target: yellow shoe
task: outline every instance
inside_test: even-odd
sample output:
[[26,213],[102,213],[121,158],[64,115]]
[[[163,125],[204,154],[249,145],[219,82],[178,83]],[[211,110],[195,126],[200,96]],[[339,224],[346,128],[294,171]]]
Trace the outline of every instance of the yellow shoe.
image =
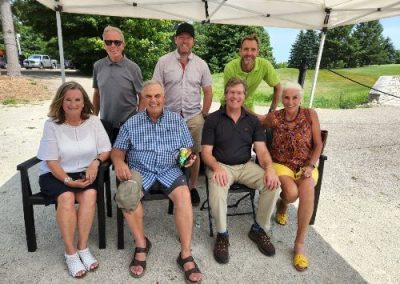
[[277,207],[276,218],[275,218],[277,223],[281,225],[286,225],[288,221],[288,215],[286,210],[284,213],[280,213],[281,209],[281,204],[282,200],[280,198],[277,203]]
[[306,256],[302,254],[295,254],[293,260],[293,264],[297,271],[301,272],[306,270],[308,268],[309,264],[309,262]]
[[276,215],[276,222],[281,225],[286,225],[288,221],[288,214],[286,213],[281,213],[277,212]]

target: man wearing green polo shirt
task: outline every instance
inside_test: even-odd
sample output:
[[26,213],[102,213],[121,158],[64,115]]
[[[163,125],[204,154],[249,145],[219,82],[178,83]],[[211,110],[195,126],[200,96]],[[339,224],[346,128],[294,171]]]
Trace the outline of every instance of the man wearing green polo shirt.
[[[252,34],[244,37],[241,41],[241,46],[239,51],[240,57],[231,61],[225,66],[224,73],[224,84],[226,84],[230,78],[237,77],[247,82],[248,93],[245,100],[244,105],[247,109],[253,111],[254,109],[254,101],[255,99],[254,94],[261,81],[263,80],[270,86],[274,88],[273,98],[270,110],[271,111],[275,110],[278,104],[281,91],[281,86],[279,77],[271,63],[267,60],[258,56],[259,54],[259,40],[256,34]],[[258,120],[263,121],[266,115],[258,115],[257,113]]]

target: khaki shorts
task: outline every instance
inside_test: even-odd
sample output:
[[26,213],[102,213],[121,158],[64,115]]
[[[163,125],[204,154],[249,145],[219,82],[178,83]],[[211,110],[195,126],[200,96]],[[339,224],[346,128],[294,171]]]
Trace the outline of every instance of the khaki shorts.
[[201,139],[204,122],[204,119],[202,113],[200,113],[195,116],[187,121],[186,122],[192,137],[194,145],[193,144],[192,152],[197,154],[197,153],[201,152]]

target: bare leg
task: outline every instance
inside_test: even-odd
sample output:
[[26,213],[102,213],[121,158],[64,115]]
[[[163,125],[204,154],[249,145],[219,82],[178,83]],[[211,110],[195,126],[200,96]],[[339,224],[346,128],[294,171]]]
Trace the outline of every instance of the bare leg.
[[315,184],[312,178],[308,178],[306,179],[302,179],[297,182],[299,190],[299,201],[298,214],[297,212],[298,218],[298,224],[297,233],[295,241],[295,245],[294,250],[295,254],[304,254],[304,249],[305,237],[311,217],[313,212],[314,202],[314,188]]
[[74,205],[75,203],[75,194],[71,192],[66,192],[58,196],[57,201],[58,204],[56,214],[56,220],[60,230],[64,243],[65,248],[65,252],[69,255],[76,253],[76,249],[74,245],[74,237],[77,224],[77,213]]
[[78,249],[81,250],[87,248],[87,244],[89,235],[93,222],[95,212],[97,192],[93,189],[89,189],[82,192],[76,193],[76,197],[79,204],[77,223],[78,233]]
[[[56,219],[58,225],[64,242],[65,250],[66,254],[71,255],[76,254],[76,248],[73,243],[74,243],[74,237],[77,224],[77,212],[75,208],[75,194],[71,192],[66,192],[58,196],[57,200],[57,204]],[[82,270],[77,273],[74,277],[80,277],[86,274],[86,270]]]
[[[143,221],[144,215],[144,209],[142,203],[140,202],[137,208],[133,211],[128,212],[124,210],[123,211],[124,216],[126,221],[135,240],[136,247],[144,248],[146,247],[146,243],[144,231],[144,225]],[[143,269],[140,265],[131,267],[132,273],[139,275],[143,273]],[[137,260],[144,261],[146,258],[146,253],[137,253],[135,257]]]
[[[175,220],[181,244],[181,255],[182,259],[191,256],[191,241],[192,237],[193,217],[192,207],[190,198],[190,194],[187,186],[180,186],[175,189],[172,192],[169,196],[174,203],[175,207]],[[201,273],[194,273],[190,275],[191,281],[199,281],[201,278]],[[189,262],[184,265],[184,270],[187,271],[195,267],[193,262]]]
[[298,196],[298,190],[297,186],[295,182],[291,177],[282,175],[279,178],[281,182],[281,190],[282,188],[281,196],[281,200],[277,209],[279,213],[286,213],[289,204],[294,202],[297,200]]

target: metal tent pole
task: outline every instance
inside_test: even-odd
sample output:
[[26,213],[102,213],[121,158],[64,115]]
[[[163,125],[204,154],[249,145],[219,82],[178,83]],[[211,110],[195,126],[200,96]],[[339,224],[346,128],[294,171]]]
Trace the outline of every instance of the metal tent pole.
[[326,35],[326,31],[322,31],[321,39],[318,53],[316,65],[315,70],[315,74],[313,80],[311,91],[309,106],[310,109],[312,106],[315,90],[318,77],[318,75],[320,64],[321,59],[324,45]]
[[62,9],[62,7],[61,6],[57,6],[56,11],[57,31],[58,36],[58,40],[60,59],[60,65],[61,73],[62,83],[65,83],[66,80],[65,75],[64,54],[63,45],[62,29],[61,24],[61,17],[60,12]]
[[325,11],[324,26],[321,32],[321,37],[319,49],[317,59],[315,70],[315,73],[312,85],[310,99],[309,106],[311,109],[313,101],[316,85],[318,77],[319,68],[323,50],[325,39],[328,28],[329,18],[330,18],[331,8],[326,8]]

